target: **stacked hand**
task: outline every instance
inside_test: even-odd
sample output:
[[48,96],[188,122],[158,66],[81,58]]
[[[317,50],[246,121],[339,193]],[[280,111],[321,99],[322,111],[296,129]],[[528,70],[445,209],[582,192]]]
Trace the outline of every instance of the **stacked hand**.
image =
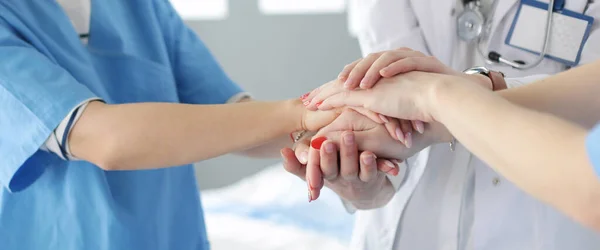
[[[431,144],[451,140],[451,136],[441,124],[435,122],[435,110],[430,101],[434,98],[437,87],[448,81],[470,81],[491,89],[491,81],[485,77],[477,75],[467,75],[453,70],[434,58],[406,48],[373,54],[346,66],[335,81],[330,82],[302,97],[307,110],[328,110],[341,107],[344,111],[334,121],[313,136],[310,149],[308,137],[295,144],[294,149],[283,149],[284,165],[288,171],[306,180],[309,188],[309,200],[317,199],[321,188],[326,185],[343,198],[362,209],[379,207],[386,204],[395,192],[385,174],[395,175],[399,172],[398,164],[401,160],[411,156]],[[341,156],[338,162],[338,148]],[[419,132],[413,135],[413,129]]]

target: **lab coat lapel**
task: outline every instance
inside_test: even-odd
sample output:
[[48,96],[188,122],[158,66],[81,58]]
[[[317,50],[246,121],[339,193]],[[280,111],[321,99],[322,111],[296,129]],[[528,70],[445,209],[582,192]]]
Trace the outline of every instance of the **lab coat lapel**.
[[455,23],[453,15],[453,8],[456,0],[445,0],[441,1],[433,0],[411,0],[411,4],[417,17],[431,55],[436,57],[445,63],[449,63],[451,59],[452,51],[455,41]]
[[495,12],[494,11],[493,21],[490,34],[495,34],[496,31],[499,25],[506,16],[510,10],[515,4],[519,2],[519,0],[497,0],[497,4]]

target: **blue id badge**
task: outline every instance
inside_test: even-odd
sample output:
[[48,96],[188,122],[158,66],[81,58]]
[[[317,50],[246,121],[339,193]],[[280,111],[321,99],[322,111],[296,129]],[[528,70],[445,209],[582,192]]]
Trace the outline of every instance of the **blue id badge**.
[[[568,66],[575,66],[579,63],[583,47],[590,33],[591,27],[594,21],[593,17],[565,9],[563,8],[565,0],[555,0],[552,24],[549,42],[547,46],[547,52],[545,57],[562,63]],[[521,0],[517,12],[505,41],[507,45],[539,55],[542,51],[546,29],[548,4],[546,3],[533,0]]]

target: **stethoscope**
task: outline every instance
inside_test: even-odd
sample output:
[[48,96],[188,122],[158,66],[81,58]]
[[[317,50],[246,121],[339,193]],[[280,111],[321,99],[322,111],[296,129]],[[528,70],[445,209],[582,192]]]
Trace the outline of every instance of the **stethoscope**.
[[[465,7],[463,12],[457,17],[457,30],[459,38],[464,41],[470,43],[474,42],[477,46],[477,50],[481,57],[485,58],[493,63],[498,63],[510,66],[517,69],[525,70],[533,68],[540,64],[546,55],[552,27],[553,10],[554,6],[554,0],[549,0],[546,23],[544,41],[541,52],[533,63],[526,63],[520,60],[510,60],[505,58],[499,53],[495,51],[488,51],[487,58],[481,49],[481,46],[483,38],[489,36],[489,31],[491,27],[492,19],[490,13],[487,18],[481,11],[481,0],[462,0]],[[564,5],[564,1],[561,1],[562,5]],[[493,10],[489,12],[493,14]]]

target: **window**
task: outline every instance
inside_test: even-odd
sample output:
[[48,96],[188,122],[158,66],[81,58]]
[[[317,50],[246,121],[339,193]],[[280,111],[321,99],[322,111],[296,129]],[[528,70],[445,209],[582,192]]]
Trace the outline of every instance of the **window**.
[[228,14],[228,0],[171,0],[171,3],[182,18],[190,20],[216,20],[223,19],[227,18]]
[[341,13],[345,11],[346,5],[346,0],[259,0],[259,9],[262,13],[267,14],[297,14],[330,13]]

